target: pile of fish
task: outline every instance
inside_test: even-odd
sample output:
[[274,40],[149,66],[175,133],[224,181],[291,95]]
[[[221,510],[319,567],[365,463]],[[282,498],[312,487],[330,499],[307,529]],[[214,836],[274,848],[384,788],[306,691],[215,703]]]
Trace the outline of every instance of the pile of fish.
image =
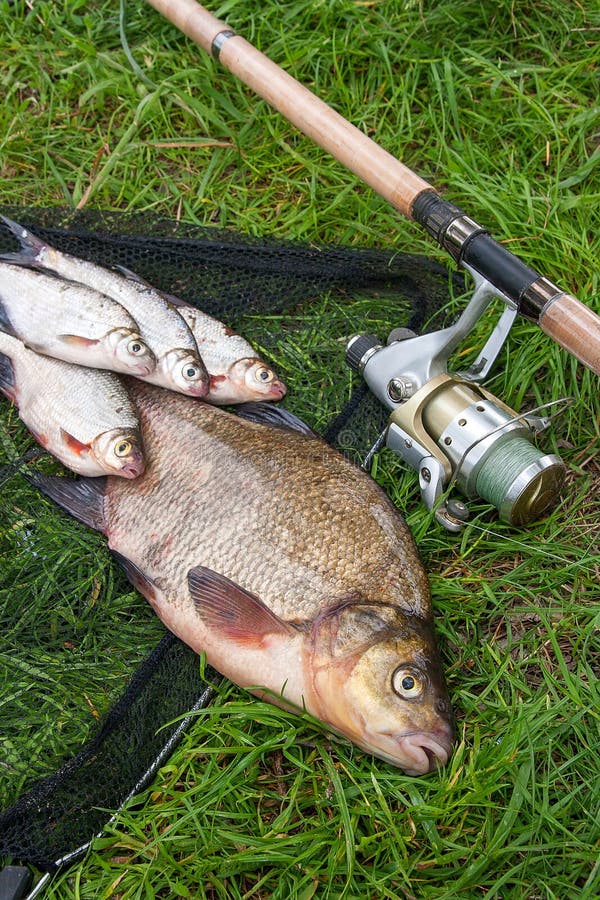
[[[173,350],[152,343],[136,314],[139,329],[122,323],[120,337],[138,369],[117,383],[125,386],[131,407],[106,384],[102,396],[104,440],[95,446],[83,417],[78,423],[75,411],[57,433],[74,456],[82,445],[106,468],[104,444],[124,465],[114,464],[110,475],[75,479],[31,474],[31,480],[51,499],[82,522],[104,534],[115,557],[167,627],[228,678],[262,698],[296,711],[306,711],[363,749],[417,776],[447,762],[453,743],[452,714],[434,634],[428,582],[410,532],[390,500],[369,475],[338,453],[292,414],[269,403],[244,403],[235,414],[198,399],[203,374],[192,347],[187,348],[189,373],[162,360]],[[35,396],[42,384],[75,394],[64,371],[74,366],[3,345],[2,383],[27,411],[33,430],[41,426]],[[83,335],[62,321],[51,337],[39,326],[35,349],[63,344],[71,350]],[[204,398],[211,400],[212,378],[222,374],[226,381],[216,381],[215,396],[228,389],[226,359],[206,355],[211,384]],[[0,280],[4,324],[10,322],[13,335],[2,336],[20,346],[15,334],[22,334],[17,302],[7,304]],[[19,234],[29,255],[57,269],[56,252],[37,247],[30,235]],[[141,473],[139,433],[143,434],[146,469]],[[120,431],[109,410],[127,414]],[[58,368],[51,374],[35,365],[41,359]],[[197,311],[192,311],[188,321],[195,335]],[[147,375],[139,369],[149,361],[157,362]],[[187,374],[196,390],[182,390]],[[103,342],[114,359],[116,342]],[[258,377],[273,389],[277,379]],[[141,430],[129,417],[133,407]],[[97,330],[91,340],[101,343]]]
[[174,297],[168,297],[128,271],[117,272],[61,252],[45,244],[21,226],[2,215],[2,220],[21,243],[21,253],[0,256],[0,389],[17,407],[21,418],[40,444],[75,472],[86,475],[117,474],[132,479],[143,472],[143,456],[135,412],[122,381],[110,373],[130,374],[147,382],[217,405],[282,399],[286,386],[256,354],[251,345],[221,322]]

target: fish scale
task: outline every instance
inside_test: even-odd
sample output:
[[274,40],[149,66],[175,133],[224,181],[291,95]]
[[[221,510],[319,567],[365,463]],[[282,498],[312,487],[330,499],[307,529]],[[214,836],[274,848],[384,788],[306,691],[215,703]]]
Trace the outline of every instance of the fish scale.
[[20,339],[29,348],[64,361],[87,366],[137,374],[147,374],[154,368],[156,359],[141,339],[136,321],[123,306],[95,290],[49,273],[35,271],[5,262],[0,257],[0,330]]
[[361,747],[417,775],[447,761],[452,743],[452,717],[434,636],[428,583],[408,528],[377,483],[282,409],[269,408],[270,424],[264,424],[264,405],[248,405],[241,416],[128,378],[127,383],[140,417],[147,453],[147,472],[133,483],[112,477],[75,482],[36,476],[38,486],[76,517],[103,532],[133,584],[144,594],[166,626],[234,682],[271,701],[296,710],[304,709]]
[[0,389],[18,408],[20,417],[41,445],[76,473],[92,476],[119,474],[125,477],[137,477],[144,467],[142,444],[137,415],[124,386],[116,374],[102,370],[78,366],[38,354],[26,348],[20,340],[0,331]]
[[[375,553],[380,535],[378,526],[371,528],[367,508],[355,502],[354,495],[380,507],[383,516],[387,510],[395,540],[413,545],[412,537],[383,493],[371,482],[356,478],[358,470],[322,442],[316,443],[295,432],[271,430],[267,452],[263,426],[237,419],[235,432],[218,409],[203,406],[197,411],[165,394],[148,395],[129,383],[140,412],[143,434],[152,434],[153,441],[146,440],[146,457],[151,460],[157,446],[161,464],[176,432],[181,448],[195,446],[195,454],[181,454],[176,479],[165,478],[143,505],[174,511],[168,525],[169,534],[176,535],[182,547],[178,559],[160,560],[164,566],[159,573],[152,570],[148,573],[162,582],[184,586],[186,567],[199,563],[238,579],[242,570],[247,574],[241,582],[248,591],[259,593],[278,615],[311,618],[320,611],[325,578],[330,596],[342,596],[358,587],[366,593],[375,586],[383,594],[380,572],[398,561],[395,546]],[[141,506],[135,521],[124,501],[130,491],[117,487],[111,541],[130,559],[152,557],[151,540],[143,551],[132,544],[132,534],[139,534],[141,519],[150,513]],[[284,565],[279,569],[275,585],[260,570],[273,532],[277,532],[277,551]],[[417,591],[428,594],[424,576],[400,585],[412,610],[424,610]],[[201,507],[201,530],[212,537],[204,542],[190,523],[189,509]],[[195,486],[197,462],[214,466],[205,485]],[[244,544],[244,563],[232,563],[232,546]],[[330,538],[334,533],[343,534],[344,554],[338,553]],[[291,458],[295,463],[296,492],[290,491]],[[297,583],[299,575],[305,587],[304,596],[298,598]],[[223,509],[228,508],[227,528],[223,527]],[[107,502],[113,504],[113,490],[109,490]],[[373,578],[370,569],[379,562]],[[294,610],[288,607],[293,596]],[[343,517],[334,511],[344,509]]]

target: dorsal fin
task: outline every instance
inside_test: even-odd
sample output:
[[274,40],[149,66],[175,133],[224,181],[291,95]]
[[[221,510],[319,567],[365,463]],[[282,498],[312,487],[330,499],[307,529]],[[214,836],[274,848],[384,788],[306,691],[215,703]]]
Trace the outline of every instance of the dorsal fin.
[[235,413],[243,418],[262,425],[292,430],[310,437],[319,437],[306,423],[289,411],[266,402],[256,402],[252,401],[236,405]]

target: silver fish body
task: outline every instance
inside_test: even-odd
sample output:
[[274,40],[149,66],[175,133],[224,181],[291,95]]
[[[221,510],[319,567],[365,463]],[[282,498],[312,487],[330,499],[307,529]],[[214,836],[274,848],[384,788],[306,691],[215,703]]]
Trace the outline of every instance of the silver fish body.
[[156,364],[155,358],[140,336],[138,326],[134,319],[121,305],[97,291],[61,277],[0,260],[0,329],[22,340],[30,349],[67,362],[142,376],[150,373]]
[[60,251],[43,242],[17,223],[1,217],[21,243],[21,254],[10,254],[5,257],[25,265],[56,273],[62,277],[96,290],[120,304],[136,321],[141,337],[156,357],[156,364],[152,371],[139,376],[152,383],[192,396],[204,397],[209,389],[209,377],[189,327],[165,297],[145,282],[113,271],[91,262]]
[[124,385],[117,375],[106,371],[81,367],[48,357],[41,356],[26,347],[17,339],[0,331],[0,389],[18,408],[19,416],[39,443],[66,466],[76,473],[87,476],[115,475],[130,478],[138,477],[144,470],[144,458],[137,414]]
[[[197,651],[205,651],[209,663],[238,684],[277,703],[309,712],[360,746],[413,774],[423,774],[446,762],[452,747],[452,717],[434,636],[428,583],[409,530],[382,490],[369,477],[316,436],[285,427],[270,427],[135,381],[131,386],[144,432],[148,466],[145,474],[134,482],[111,478],[68,482],[64,479],[38,481],[41,489],[78,518],[105,533],[133,583],[141,590],[165,624]],[[290,423],[285,411],[269,407],[287,427]],[[175,439],[187,452],[173,450]]]
[[192,306],[178,304],[178,312],[189,326],[210,376],[210,388],[206,401],[216,405],[234,404],[251,401],[274,401],[282,399],[286,392],[285,385],[268,365],[257,356],[252,346],[243,337],[229,329],[225,324]]

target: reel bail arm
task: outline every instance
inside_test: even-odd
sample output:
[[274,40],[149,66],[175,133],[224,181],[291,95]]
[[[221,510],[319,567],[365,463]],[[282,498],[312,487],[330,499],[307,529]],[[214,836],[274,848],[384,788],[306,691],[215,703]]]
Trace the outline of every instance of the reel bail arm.
[[[419,336],[405,330],[391,332],[386,346],[382,346],[374,335],[359,335],[352,338],[347,347],[347,360],[350,366],[362,374],[373,393],[392,411],[384,435],[385,444],[418,472],[422,498],[428,508],[434,511],[437,521],[450,531],[460,531],[468,517],[468,508],[463,502],[449,498],[444,501],[441,496],[454,482],[467,497],[481,496],[498,509],[501,518],[513,524],[521,525],[533,520],[556,501],[566,471],[559,456],[542,454],[532,443],[532,436],[548,427],[549,419],[518,414],[478,384],[489,372],[507,337],[517,311],[515,303],[467,265],[475,281],[476,288],[469,303],[456,323],[448,328]],[[499,297],[507,304],[482,350],[468,370],[451,374],[447,371],[449,357],[471,330],[492,300]]]
[[440,197],[433,189],[421,193],[416,197],[411,209],[411,217],[417,222],[451,255],[458,265],[476,272],[515,304],[518,313],[539,325],[543,331],[595,373],[600,375],[600,318],[588,307],[541,275],[493,239],[484,228],[471,219],[458,207]]

